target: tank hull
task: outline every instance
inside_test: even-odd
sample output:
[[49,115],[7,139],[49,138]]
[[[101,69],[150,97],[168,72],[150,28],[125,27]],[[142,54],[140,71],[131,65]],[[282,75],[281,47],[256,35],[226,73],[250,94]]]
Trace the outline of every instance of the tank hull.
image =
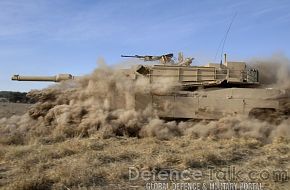
[[148,106],[152,106],[158,116],[163,118],[184,119],[218,119],[230,115],[246,115],[248,116],[251,111],[257,109],[261,109],[280,110],[282,99],[284,102],[287,95],[284,91],[275,89],[238,88],[217,88],[215,89],[203,90],[190,92],[186,91],[180,91],[175,93],[159,94],[154,93],[148,94],[137,94],[135,98],[136,101],[135,106],[137,110],[144,109]]

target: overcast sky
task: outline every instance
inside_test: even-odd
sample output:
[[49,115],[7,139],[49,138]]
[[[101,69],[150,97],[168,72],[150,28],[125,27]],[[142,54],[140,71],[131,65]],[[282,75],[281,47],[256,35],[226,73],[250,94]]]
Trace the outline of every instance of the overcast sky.
[[266,57],[278,52],[290,57],[290,1],[286,0],[240,0],[236,1],[232,0],[210,1],[202,0],[148,0],[144,1],[128,0],[0,0],[0,90],[28,91],[33,88],[41,88],[46,86],[50,83],[24,82],[10,81],[11,75],[15,74],[32,75],[53,75],[59,73],[70,73],[76,75],[82,75],[91,72],[96,66],[97,59],[103,57],[109,65],[117,64],[122,61],[121,54],[151,54],[155,55],[167,53],[177,53],[182,50],[185,55],[195,57],[195,64],[205,64],[209,61],[213,61],[221,40],[224,36],[233,17],[237,13],[225,45],[225,50],[231,60],[246,60],[252,57]]

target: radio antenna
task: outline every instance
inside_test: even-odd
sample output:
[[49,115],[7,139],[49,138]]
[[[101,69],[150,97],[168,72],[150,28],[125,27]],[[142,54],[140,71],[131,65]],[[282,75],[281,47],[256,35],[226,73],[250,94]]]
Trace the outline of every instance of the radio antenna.
[[222,62],[222,58],[224,51],[225,44],[230,30],[233,23],[237,15],[237,12],[236,12],[233,17],[228,28],[224,37],[221,41],[219,45],[215,56],[215,60],[216,60],[218,52],[219,52],[220,46],[221,48],[221,64]]

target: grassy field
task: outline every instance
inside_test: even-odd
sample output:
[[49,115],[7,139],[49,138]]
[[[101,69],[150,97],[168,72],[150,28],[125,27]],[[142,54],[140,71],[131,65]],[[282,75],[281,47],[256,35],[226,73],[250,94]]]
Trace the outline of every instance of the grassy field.
[[32,104],[17,103],[1,102],[0,103],[0,118],[7,117],[7,118],[12,116],[15,115],[23,115],[28,109],[31,105]]
[[[201,178],[197,180],[174,180],[176,179],[162,181],[170,184],[183,182],[187,183],[200,182],[208,184],[218,181],[215,177],[210,181],[208,167],[215,167],[214,171],[225,170],[231,167],[244,172],[243,179],[221,180],[225,182],[234,182],[239,183],[244,182],[261,183],[264,189],[282,189],[286,190],[290,188],[289,177],[279,178],[272,173],[276,171],[289,170],[290,148],[290,142],[284,139],[276,139],[273,143],[265,144],[253,139],[239,139],[217,140],[209,138],[203,139],[195,139],[186,136],[164,141],[153,138],[145,138],[141,139],[133,138],[117,138],[103,139],[96,136],[83,139],[75,138],[60,143],[48,144],[38,144],[22,146],[7,146],[1,145],[0,152],[0,185],[1,189],[49,190],[50,189],[145,189],[149,182],[156,181],[150,176],[148,181],[141,178],[129,180],[137,176],[129,173],[129,167],[136,168],[131,171],[148,171],[151,175],[161,172],[167,174],[172,170],[177,171],[182,171],[187,170],[192,172],[201,171],[203,174]],[[262,179],[258,177],[255,181],[247,179],[247,175],[251,170],[260,173],[265,170],[271,173],[267,179]]]

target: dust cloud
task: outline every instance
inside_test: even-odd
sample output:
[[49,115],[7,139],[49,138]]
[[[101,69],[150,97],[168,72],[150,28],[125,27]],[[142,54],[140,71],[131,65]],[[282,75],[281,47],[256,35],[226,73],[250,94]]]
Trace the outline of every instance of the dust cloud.
[[[239,137],[259,139],[266,142],[281,136],[290,137],[290,118],[281,118],[279,123],[263,121],[254,118],[250,118],[243,116],[234,116],[222,118],[217,121],[189,121],[185,122],[167,121],[161,120],[150,106],[142,110],[134,110],[134,98],[137,93],[148,93],[161,88],[163,92],[172,88],[169,82],[152,85],[145,79],[140,77],[136,80],[132,80],[129,75],[123,74],[129,71],[109,67],[102,61],[100,61],[99,67],[91,74],[72,81],[67,81],[51,87],[41,90],[34,90],[28,93],[29,97],[38,101],[25,115],[0,119],[0,143],[5,144],[20,144],[51,143],[60,142],[72,137],[83,138],[96,135],[102,138],[108,138],[117,136],[134,137],[140,138],[149,137],[155,137],[159,139],[167,140],[175,137],[188,135],[193,138],[218,138],[216,139]],[[290,77],[289,72],[289,59],[279,56],[274,56],[269,59],[255,59],[251,60],[252,64],[257,66],[260,71],[261,82],[266,85],[282,88],[289,88]]]
[[261,83],[269,87],[288,89],[290,89],[290,62],[289,58],[288,58],[282,54],[275,54],[270,57],[266,58],[254,58],[250,60],[249,59],[249,63],[259,70],[259,75],[260,83]]

